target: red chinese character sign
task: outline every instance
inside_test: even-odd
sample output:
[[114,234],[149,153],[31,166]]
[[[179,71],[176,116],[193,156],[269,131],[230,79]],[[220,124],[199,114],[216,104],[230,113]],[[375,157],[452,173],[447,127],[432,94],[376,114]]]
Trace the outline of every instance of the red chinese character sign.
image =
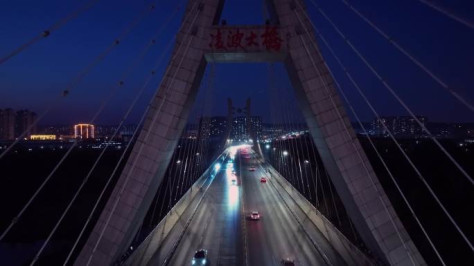
[[275,26],[260,26],[262,27],[236,26],[231,27],[225,26],[220,26],[218,27],[214,27],[210,30],[209,37],[209,49],[214,52],[233,52],[237,51],[242,52],[283,52],[285,47],[284,35],[279,27]]

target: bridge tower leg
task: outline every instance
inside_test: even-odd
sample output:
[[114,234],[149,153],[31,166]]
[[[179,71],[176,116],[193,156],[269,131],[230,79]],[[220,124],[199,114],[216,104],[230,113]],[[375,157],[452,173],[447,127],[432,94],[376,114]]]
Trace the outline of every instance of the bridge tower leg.
[[111,265],[127,250],[145,217],[164,175],[180,136],[184,128],[207,64],[204,55],[204,46],[208,45],[207,40],[203,39],[203,29],[217,23],[221,13],[223,1],[217,0],[190,0],[187,5],[181,28],[177,34],[175,48],[157,93],[146,116],[145,122],[128,160],[107,203],[76,261],[75,265]]
[[306,12],[304,1],[300,0],[267,0],[270,6],[273,22],[283,27],[293,28],[288,41],[288,55],[284,63],[295,90],[296,96],[312,137],[326,169],[354,225],[368,247],[379,260],[390,265],[424,265],[424,261],[397,215],[356,136],[328,69],[316,43],[316,38]]
[[252,61],[283,61],[294,86],[298,100],[321,158],[350,217],[364,241],[374,255],[382,261],[394,265],[425,264],[394,210],[370,164],[352,128],[331,76],[321,56],[309,21],[302,0],[267,0],[271,23],[287,33],[285,55],[255,51],[240,51],[236,53],[221,51],[208,57],[210,29],[218,24],[224,0],[189,0],[172,56],[157,94],[153,99],[144,124],[130,156],[100,216],[76,261],[75,265],[109,265],[115,263],[128,248],[139,228],[152,202],[154,196],[160,184],[186,122],[193,103],[208,60],[231,62]]

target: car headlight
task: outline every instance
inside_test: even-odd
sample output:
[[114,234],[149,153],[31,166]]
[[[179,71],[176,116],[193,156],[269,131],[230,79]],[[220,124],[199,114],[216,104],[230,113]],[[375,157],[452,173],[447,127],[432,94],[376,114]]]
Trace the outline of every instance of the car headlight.
[[192,265],[194,265],[196,261],[195,260],[194,258],[192,261]]
[[202,263],[203,265],[206,264],[206,259],[203,259]]

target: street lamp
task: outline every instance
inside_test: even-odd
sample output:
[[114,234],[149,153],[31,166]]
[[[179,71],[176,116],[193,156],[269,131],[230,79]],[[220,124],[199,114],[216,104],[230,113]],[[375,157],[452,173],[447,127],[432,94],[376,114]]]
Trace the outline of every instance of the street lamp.
[[288,156],[288,152],[287,151],[283,151],[283,155],[286,156]]

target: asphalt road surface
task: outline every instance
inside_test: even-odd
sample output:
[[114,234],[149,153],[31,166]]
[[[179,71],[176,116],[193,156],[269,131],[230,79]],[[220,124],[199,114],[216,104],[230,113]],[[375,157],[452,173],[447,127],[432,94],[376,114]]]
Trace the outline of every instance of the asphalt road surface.
[[[295,265],[340,265],[344,264],[327,242],[322,244],[323,248],[318,250],[301,227],[289,209],[291,207],[284,203],[271,177],[269,177],[264,166],[259,164],[253,153],[251,158],[241,158],[238,165],[234,165],[236,161],[225,159],[213,182],[209,187],[182,237],[168,261],[168,265],[190,265],[195,251],[202,248],[207,249],[210,265],[249,265],[253,266],[266,265],[279,265],[283,258],[288,258],[295,261]],[[261,219],[256,221],[248,218],[252,210],[258,211],[261,215]],[[264,176],[269,180],[265,183],[261,183],[260,178]],[[161,261],[153,260],[152,265],[162,265]],[[325,238],[319,237],[316,242],[325,242]],[[249,171],[250,166],[255,166],[255,171]],[[237,183],[233,183],[232,179],[236,179]],[[169,245],[172,243],[163,243]]]

